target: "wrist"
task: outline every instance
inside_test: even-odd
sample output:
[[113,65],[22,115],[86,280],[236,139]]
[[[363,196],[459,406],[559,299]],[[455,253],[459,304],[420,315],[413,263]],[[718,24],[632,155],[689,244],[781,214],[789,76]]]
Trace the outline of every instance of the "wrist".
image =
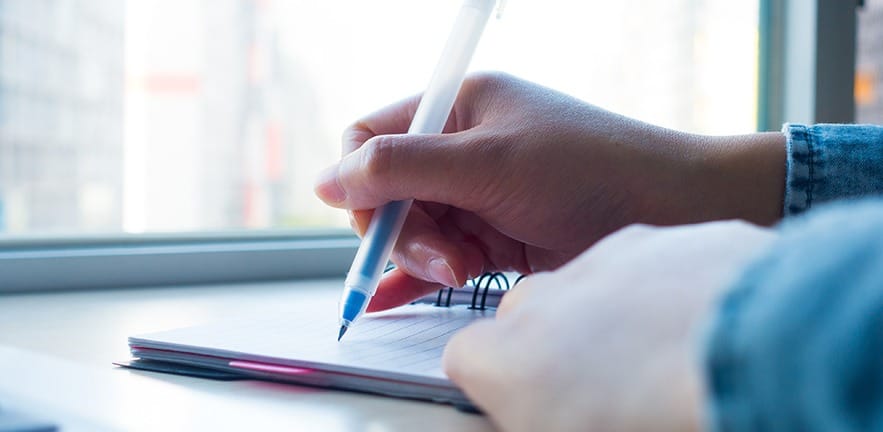
[[704,137],[707,156],[698,165],[698,180],[704,184],[705,194],[708,200],[708,219],[742,219],[760,225],[773,225],[782,218],[782,214],[786,169],[785,136],[778,132],[770,132],[736,136]]

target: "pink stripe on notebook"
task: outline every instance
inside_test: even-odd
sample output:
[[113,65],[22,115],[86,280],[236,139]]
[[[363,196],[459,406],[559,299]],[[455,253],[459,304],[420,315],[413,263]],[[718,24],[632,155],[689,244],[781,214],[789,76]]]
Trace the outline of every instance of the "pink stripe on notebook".
[[300,375],[312,373],[313,369],[297,368],[288,366],[250,361],[235,360],[230,362],[227,364],[231,367],[255,371],[288,375]]

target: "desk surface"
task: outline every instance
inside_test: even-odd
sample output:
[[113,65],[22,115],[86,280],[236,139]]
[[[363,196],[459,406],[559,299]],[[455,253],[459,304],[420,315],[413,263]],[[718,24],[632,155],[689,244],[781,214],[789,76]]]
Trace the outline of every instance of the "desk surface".
[[111,365],[111,361],[128,358],[127,336],[208,322],[227,316],[258,310],[283,311],[293,303],[314,301],[339,292],[341,280],[326,281],[284,282],[193,287],[128,289],[105,291],[0,295],[0,405],[23,409],[59,422],[69,430],[94,430],[99,426],[109,429],[199,429],[206,428],[353,431],[444,430],[475,431],[492,430],[485,417],[461,413],[449,406],[354,393],[255,381],[217,381],[120,369]]

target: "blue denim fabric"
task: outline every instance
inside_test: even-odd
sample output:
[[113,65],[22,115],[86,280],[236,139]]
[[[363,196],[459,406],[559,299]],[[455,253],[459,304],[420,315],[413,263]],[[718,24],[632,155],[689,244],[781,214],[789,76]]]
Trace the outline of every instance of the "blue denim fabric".
[[[750,266],[724,298],[710,328],[703,355],[709,407],[710,429],[722,431],[883,431],[883,199],[870,199],[837,204],[785,221],[779,240]],[[826,195],[835,188],[854,186],[840,181],[822,187]]]
[[873,195],[883,195],[883,126],[822,124],[810,126],[787,124],[782,128],[787,140],[787,173],[784,206],[784,216],[801,213],[819,203],[845,198],[852,198]]

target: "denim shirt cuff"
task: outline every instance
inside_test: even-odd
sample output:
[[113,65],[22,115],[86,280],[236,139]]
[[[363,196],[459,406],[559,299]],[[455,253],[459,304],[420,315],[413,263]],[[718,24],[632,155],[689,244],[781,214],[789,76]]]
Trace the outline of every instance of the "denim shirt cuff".
[[809,126],[797,124],[784,124],[782,131],[786,137],[787,170],[783,213],[786,217],[804,212],[819,203],[841,199],[883,194],[883,126],[860,125],[821,124]]
[[806,131],[806,126],[802,125],[786,123],[782,130],[786,138],[786,179],[783,214],[787,216],[801,213],[810,207],[812,199],[812,190],[810,186],[812,179],[812,174],[810,170],[812,163],[811,159],[812,155],[811,143]]

